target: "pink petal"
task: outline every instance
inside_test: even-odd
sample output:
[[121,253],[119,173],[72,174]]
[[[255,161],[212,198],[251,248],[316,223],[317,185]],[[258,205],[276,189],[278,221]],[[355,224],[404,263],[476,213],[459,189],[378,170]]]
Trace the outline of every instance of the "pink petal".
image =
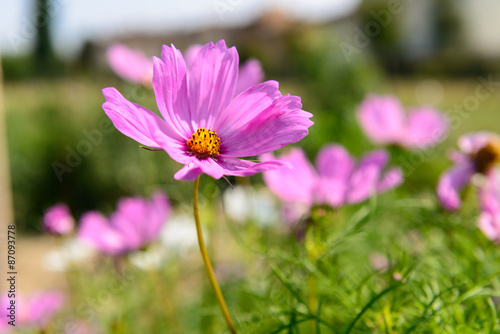
[[447,154],[447,158],[456,164],[461,164],[465,163],[469,160],[469,156],[468,155],[458,151],[454,150],[450,150]]
[[49,323],[52,318],[58,311],[62,309],[64,302],[64,298],[61,292],[44,292],[33,295],[25,306],[29,313],[27,318],[28,324],[36,325],[40,328],[45,328]]
[[153,63],[152,59],[147,57],[140,50],[133,50],[121,44],[114,44],[108,48],[107,53],[108,62],[115,73],[124,79],[131,82],[138,84],[151,86],[153,73]]
[[368,198],[376,192],[382,170],[385,166],[389,158],[388,153],[383,150],[376,150],[378,151],[373,151],[367,154],[362,158],[357,167],[353,172],[350,179],[347,197],[347,203],[358,203]]
[[238,68],[239,60],[237,50],[233,47],[228,49],[223,39],[215,44],[211,43],[204,45],[199,51],[193,63],[189,73],[189,106],[191,113],[192,126],[195,131],[198,128],[213,128],[215,122],[218,118],[220,113],[227,107],[233,97],[238,75]]
[[326,178],[332,178],[342,180],[348,180],[355,164],[355,162],[347,151],[342,145],[331,144],[323,147],[319,152],[316,159],[316,165],[320,176]]
[[442,206],[448,210],[457,210],[460,206],[460,197],[459,192],[469,182],[475,171],[474,163],[469,162],[462,164],[458,164],[443,174],[441,176],[437,188],[437,194]]
[[110,224],[114,230],[120,234],[125,244],[126,249],[129,250],[139,249],[148,242],[147,237],[144,232],[146,226],[149,222],[147,220],[147,209],[145,201],[141,198],[136,197],[134,198],[126,198],[122,199],[118,202],[117,209],[110,217]]
[[487,174],[486,182],[480,187],[478,192],[478,196],[482,211],[487,211],[495,215],[500,215],[500,187],[498,177],[498,171],[494,170]]
[[285,162],[279,161],[266,161],[257,163],[255,162],[224,156],[218,156],[214,161],[223,169],[224,175],[229,175],[233,176],[246,177],[253,175],[257,173],[265,172],[283,167],[290,168],[290,165]]
[[[291,168],[285,167],[269,171],[263,173],[264,180],[269,189],[284,202],[290,202],[303,203],[309,206],[313,205],[313,190],[319,180],[316,172],[304,153],[301,148],[294,148],[279,157],[279,161],[283,161],[290,164]],[[259,157],[263,162],[274,161],[274,156],[271,154],[266,154]]]
[[120,233],[127,246],[127,250],[136,250],[148,244],[157,237],[161,228],[166,220],[168,211],[168,201],[166,197],[158,192],[153,199],[149,201],[139,197],[125,198],[119,201],[116,212],[110,217],[111,225],[116,231]]
[[50,208],[44,213],[43,224],[44,231],[48,233],[59,235],[65,235],[70,233],[73,231],[75,224],[74,218],[73,218],[69,209],[65,204],[60,203],[55,205]]
[[195,180],[197,177],[203,173],[201,169],[192,161],[195,159],[193,159],[182,168],[174,175],[174,179],[178,180],[191,181]]
[[481,213],[478,219],[478,226],[488,239],[498,242],[500,242],[500,186],[498,182],[498,171],[494,171],[488,173],[486,182],[479,188],[479,200],[481,208]]
[[448,124],[444,117],[438,112],[432,109],[423,108],[421,109],[417,109],[411,112],[408,117],[407,129],[403,135],[403,140],[406,147],[413,148],[419,148],[428,147],[436,144],[441,141],[446,132],[447,132]]
[[[264,72],[259,61],[255,59],[248,59],[239,69],[239,73],[235,91],[235,96],[242,92],[248,88],[254,85],[262,82],[264,77]],[[190,70],[198,53],[203,46],[199,44],[192,44],[184,53],[184,58],[186,63],[186,67],[188,71]]]
[[282,167],[287,164],[277,161],[268,161],[260,163],[257,163],[240,159],[219,155],[221,156],[200,160],[194,158],[187,168],[186,166],[174,176],[176,179],[189,180],[196,178],[200,173],[204,173],[216,179],[220,178],[224,175],[239,176],[243,177],[250,176],[254,174]]
[[186,66],[183,58],[181,52],[172,45],[171,47],[164,45],[162,49],[161,59],[153,57],[154,64],[153,79],[153,87],[159,109],[163,117],[169,126],[182,137],[187,140],[195,131],[192,126],[189,105],[186,71]]
[[182,163],[187,160],[185,140],[161,118],[149,110],[139,105],[126,100],[115,88],[104,88],[103,93],[107,101],[102,106],[108,116],[119,131],[142,144],[154,148],[162,148],[175,160]]
[[404,133],[405,116],[402,107],[397,99],[389,96],[383,96],[369,95],[364,100],[358,110],[357,115],[360,126],[368,137],[374,142],[378,144],[387,144],[400,143],[401,137]]
[[78,233],[78,238],[86,242],[100,251],[106,253],[115,255],[123,252],[126,248],[126,244],[121,234],[111,227],[106,218],[97,212],[88,212],[82,216]]
[[308,134],[308,129],[313,123],[308,119],[313,115],[302,110],[299,97],[287,95],[281,97],[277,82],[269,81],[253,86],[236,97],[217,121],[216,128],[221,139],[221,153],[227,156],[240,157],[259,155],[273,151],[300,140]]
[[184,57],[186,65],[187,71],[189,72],[196,57],[198,53],[202,47],[202,45],[198,44],[192,44],[184,53]]
[[394,167],[389,170],[383,175],[381,179],[378,183],[376,187],[377,194],[378,193],[382,193],[389,190],[394,188],[402,184],[404,178],[403,175],[401,168],[397,167]]
[[481,131],[479,132],[471,133],[460,137],[458,140],[458,145],[461,151],[467,154],[472,154],[476,153],[483,147],[493,138],[499,137],[495,134],[487,131]]
[[255,59],[249,59],[240,67],[239,71],[239,75],[234,95],[237,95],[254,85],[258,84],[262,82],[264,78],[264,72],[259,61]]
[[251,87],[251,88],[235,97],[230,104],[219,116],[215,123],[214,127],[220,135],[230,135],[240,130],[240,128],[247,124],[260,113],[263,113],[271,107],[275,101],[282,97],[282,96],[278,88],[278,82],[274,81],[267,81],[265,82]]
[[321,180],[318,186],[316,195],[320,203],[325,202],[334,207],[341,205],[345,200],[345,195],[348,189],[348,184],[350,176],[354,167],[355,163],[345,148],[340,145],[328,145],[320,150],[316,159],[316,164]]
[[499,242],[500,236],[500,213],[495,213],[487,211],[482,211],[478,219],[478,227],[484,234],[488,239]]

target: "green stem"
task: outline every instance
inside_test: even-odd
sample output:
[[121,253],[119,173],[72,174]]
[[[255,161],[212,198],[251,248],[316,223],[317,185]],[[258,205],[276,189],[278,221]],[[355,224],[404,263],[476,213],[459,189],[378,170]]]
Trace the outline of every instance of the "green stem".
[[[317,314],[316,305],[317,307],[317,296],[316,281],[314,276],[313,278],[313,273],[309,272],[307,277],[308,291],[309,292],[308,297],[308,299],[309,307],[312,315]],[[318,321],[315,322],[317,323],[312,322],[312,331],[311,333],[315,331],[315,330],[319,325]]]
[[199,217],[198,198],[198,192],[200,176],[198,176],[194,182],[193,191],[193,209],[196,226],[199,247],[205,266],[207,274],[209,280],[218,302],[222,313],[229,329],[232,334],[236,334],[236,331],[222,294],[219,286],[215,277],[207,252],[202,234],[202,230]]

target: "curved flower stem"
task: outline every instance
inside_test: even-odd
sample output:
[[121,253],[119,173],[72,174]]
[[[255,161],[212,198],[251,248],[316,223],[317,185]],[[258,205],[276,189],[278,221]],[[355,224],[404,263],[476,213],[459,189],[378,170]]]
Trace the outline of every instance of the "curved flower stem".
[[193,209],[196,226],[199,247],[205,266],[207,274],[209,280],[218,302],[222,313],[229,329],[232,334],[235,334],[236,332],[235,328],[228,310],[222,294],[216,279],[208,256],[203,237],[202,232],[199,216],[198,201],[198,192],[200,176],[198,176],[194,182],[193,191]]

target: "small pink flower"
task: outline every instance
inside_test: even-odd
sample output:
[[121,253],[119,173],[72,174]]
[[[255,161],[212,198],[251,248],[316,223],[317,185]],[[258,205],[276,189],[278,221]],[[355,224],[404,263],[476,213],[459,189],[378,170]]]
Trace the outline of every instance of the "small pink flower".
[[400,103],[396,98],[389,96],[368,95],[364,100],[358,110],[357,115],[360,125],[364,132],[374,143],[384,145],[396,145],[410,149],[418,149],[430,147],[438,143],[447,132],[448,124],[444,116],[434,109],[426,107],[417,108],[412,110],[406,116]]
[[[285,168],[264,172],[264,180],[267,185],[281,200],[290,205],[306,205],[309,209],[313,206],[326,204],[333,207],[362,202],[374,194],[384,192],[401,184],[403,179],[401,170],[397,167],[392,168],[384,173],[389,157],[388,153],[383,150],[378,150],[367,153],[357,163],[343,147],[332,143],[322,148],[316,159],[316,170],[307,159],[303,151],[299,148],[293,148],[287,153],[279,157],[279,161],[283,161],[291,165],[292,169]],[[264,161],[275,159],[270,153],[260,157]]]
[[170,204],[166,196],[161,193],[155,193],[150,201],[136,197],[121,199],[117,205],[117,209],[108,219],[98,212],[89,212],[83,215],[81,219],[80,227],[78,231],[78,237],[103,253],[116,255],[140,249],[146,246],[159,236],[160,231],[171,211]]
[[489,239],[500,242],[500,196],[499,177],[498,170],[494,167],[500,160],[500,138],[497,134],[489,132],[476,132],[460,137],[458,143],[461,152],[454,152],[451,159],[456,163],[453,167],[441,175],[437,188],[437,194],[442,206],[448,210],[458,210],[461,205],[460,191],[471,182],[473,176],[476,174],[482,175],[482,183],[479,187],[478,192],[478,196],[481,212],[478,221],[478,226]]
[[493,133],[487,132],[476,132],[460,137],[458,143],[461,152],[453,152],[452,158],[455,163],[453,167],[441,175],[437,188],[437,193],[440,201],[443,207],[448,210],[458,210],[461,204],[460,195],[460,190],[470,182],[474,174],[483,174],[487,176],[488,180],[485,185],[494,184],[491,181],[496,172],[493,167],[496,162],[500,161],[500,137]]
[[237,158],[258,155],[269,152],[298,141],[307,135],[309,127],[313,124],[309,119],[312,115],[302,110],[299,96],[281,95],[276,81],[268,81],[252,86],[241,93],[235,96],[238,74],[238,54],[235,48],[228,48],[222,40],[215,44],[209,42],[200,49],[189,68],[182,54],[173,46],[163,46],[161,59],[154,57],[154,67],[153,86],[159,108],[163,118],[143,107],[128,101],[114,88],[103,88],[103,93],[107,101],[103,105],[103,109],[119,131],[146,146],[163,149],[176,161],[185,166],[173,176],[179,180],[193,180],[203,172],[219,180],[223,175],[246,176],[276,168],[283,165],[280,161],[269,161],[258,163]]
[[152,58],[148,57],[140,50],[133,50],[122,44],[113,44],[108,48],[107,53],[108,62],[115,73],[123,79],[133,83],[146,86],[151,87],[153,72],[153,62]]
[[[61,310],[64,304],[64,298],[62,293],[57,291],[48,291],[46,292],[39,292],[30,296],[29,298],[25,298],[17,293],[16,294],[15,298],[10,298],[8,294],[4,294],[0,302],[2,313],[2,321],[0,325],[2,332],[8,332],[9,329],[24,328],[35,328],[43,331],[48,325],[55,314]],[[9,309],[12,300],[15,300],[16,326],[15,328],[5,323],[11,319],[8,316],[10,311]]]
[[74,218],[73,218],[69,209],[65,204],[60,203],[53,206],[46,211],[43,218],[43,228],[45,232],[52,234],[61,235],[65,235],[70,233],[73,231],[75,224]]

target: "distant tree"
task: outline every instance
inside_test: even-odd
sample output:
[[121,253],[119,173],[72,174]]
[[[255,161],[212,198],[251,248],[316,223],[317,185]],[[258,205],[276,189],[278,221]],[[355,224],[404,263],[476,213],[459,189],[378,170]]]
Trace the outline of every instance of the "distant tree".
[[52,68],[54,58],[52,50],[52,45],[50,31],[52,17],[49,6],[49,0],[35,0],[35,12],[34,18],[36,18],[34,22],[37,30],[37,36],[35,44],[34,53],[36,67],[36,71],[40,74],[46,74],[50,72]]

